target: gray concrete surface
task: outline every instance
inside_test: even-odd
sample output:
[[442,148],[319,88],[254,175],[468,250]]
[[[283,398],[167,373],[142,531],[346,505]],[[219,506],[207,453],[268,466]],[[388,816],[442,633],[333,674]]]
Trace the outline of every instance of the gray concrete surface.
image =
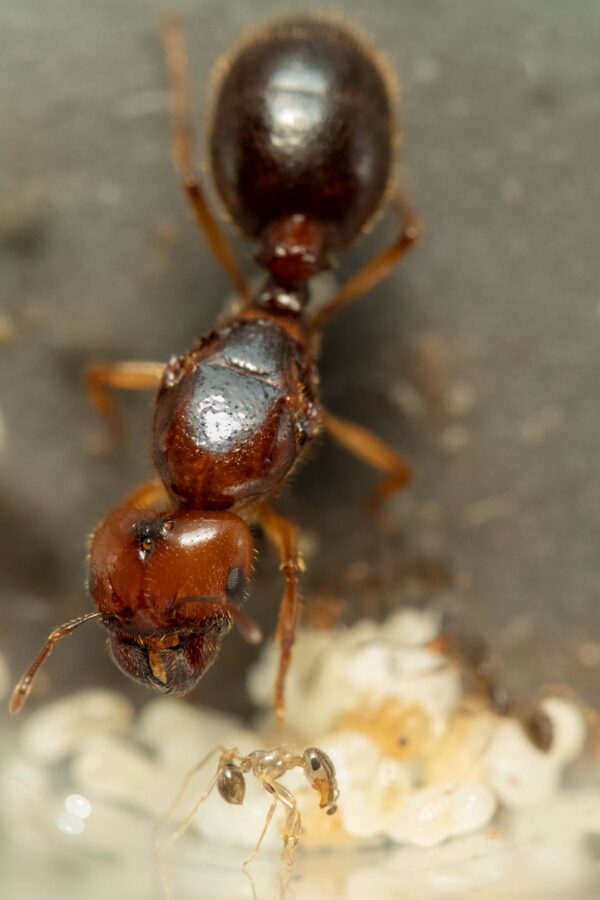
[[[205,123],[212,65],[247,28],[277,11],[340,8],[366,28],[402,77],[404,135],[402,163],[409,194],[428,220],[423,245],[397,274],[329,326],[323,352],[323,392],[328,406],[381,434],[415,463],[415,486],[389,507],[386,531],[377,530],[361,507],[375,476],[326,440],[280,504],[304,528],[309,552],[305,596],[346,598],[343,615],[378,614],[400,602],[436,602],[490,640],[503,657],[508,684],[519,693],[533,693],[547,683],[565,682],[591,702],[598,701],[600,664],[599,294],[600,5],[591,3],[378,0],[318,4],[180,2],[194,75],[194,100],[199,130]],[[166,91],[157,27],[162,1],[0,1],[0,116],[0,409],[3,423],[0,451],[0,645],[17,671],[51,626],[89,607],[83,588],[86,537],[96,521],[148,472],[149,399],[123,398],[130,424],[126,441],[111,458],[99,460],[87,452],[98,426],[85,401],[78,373],[89,359],[166,358],[212,324],[230,289],[190,220],[170,164]],[[105,656],[100,630],[91,628],[60,648],[47,670],[54,693],[85,684],[126,685]],[[194,696],[218,705],[245,708],[242,678],[251,653],[232,636],[220,662]],[[279,586],[274,559],[264,552],[249,608],[267,625],[274,622]],[[340,272],[351,272],[390,236],[392,224],[388,220],[343,259]],[[252,272],[251,247],[236,243],[247,271]]]

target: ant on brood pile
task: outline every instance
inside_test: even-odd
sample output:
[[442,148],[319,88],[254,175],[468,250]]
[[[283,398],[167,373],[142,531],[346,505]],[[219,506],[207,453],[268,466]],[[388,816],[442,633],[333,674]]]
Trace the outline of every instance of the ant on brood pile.
[[236,312],[183,355],[166,363],[126,362],[91,368],[87,374],[91,400],[117,431],[118,418],[108,389],[157,389],[153,436],[153,458],[159,477],[141,486],[95,530],[90,546],[89,589],[97,610],[56,628],[14,690],[10,708],[14,714],[24,705],[37,671],[56,643],[82,624],[96,618],[108,629],[108,651],[123,673],[164,693],[186,694],[215,660],[224,636],[235,624],[249,641],[260,641],[260,630],[240,608],[250,580],[254,550],[250,526],[258,523],[278,552],[285,585],[277,628],[280,658],[275,690],[275,710],[283,718],[285,681],[299,615],[298,577],[303,567],[296,528],[270,506],[315,437],[324,429],[347,449],[386,474],[374,495],[379,502],[407,484],[412,469],[393,449],[361,427],[334,416],[320,405],[316,364],[320,332],[331,316],[386,277],[420,236],[419,218],[396,199],[401,225],[397,238],[355,275],[315,313],[309,311],[309,282],[368,228],[392,193],[396,132],[392,81],[374,52],[348,27],[311,17],[277,22],[250,36],[225,62],[216,96],[210,142],[212,171],[223,205],[240,231],[259,245],[257,261],[269,274],[256,293],[249,290],[193,169],[187,61],[179,25],[169,18],[163,30],[173,101],[173,156],[198,224],[244,302]]
[[244,802],[246,786],[245,775],[252,774],[273,798],[255,849],[243,865],[248,865],[258,854],[279,802],[288,810],[282,834],[283,841],[282,860],[289,865],[293,865],[293,854],[302,834],[302,818],[294,796],[278,779],[296,767],[302,768],[309,784],[320,796],[319,806],[332,816],[337,810],[338,790],[333,763],[327,754],[312,746],[300,754],[285,746],[281,746],[270,750],[257,750],[245,755],[236,748],[217,747],[209,753],[187,773],[178,794],[167,812],[156,826],[156,833],[168,821],[182,798],[191,779],[216,753],[220,753],[217,769],[206,789],[195,803],[193,808],[179,828],[163,842],[155,846],[157,854],[175,842],[187,830],[199,808],[216,786],[221,798],[231,805],[240,805]]

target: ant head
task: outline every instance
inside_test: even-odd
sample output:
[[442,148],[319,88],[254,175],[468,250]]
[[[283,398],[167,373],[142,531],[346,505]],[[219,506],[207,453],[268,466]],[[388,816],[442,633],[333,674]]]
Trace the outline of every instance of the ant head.
[[215,660],[222,638],[241,614],[237,608],[244,598],[253,558],[252,540],[248,527],[239,517],[227,512],[201,513],[186,511],[162,515],[146,510],[121,509],[111,514],[99,527],[93,536],[90,551],[90,590],[103,622],[109,631],[108,649],[117,666],[127,675],[164,693],[187,693]]
[[328,815],[334,814],[337,809],[337,801],[339,794],[333,762],[325,752],[314,747],[310,747],[303,752],[303,767],[305,775],[311,787],[320,794],[320,808],[325,808]]

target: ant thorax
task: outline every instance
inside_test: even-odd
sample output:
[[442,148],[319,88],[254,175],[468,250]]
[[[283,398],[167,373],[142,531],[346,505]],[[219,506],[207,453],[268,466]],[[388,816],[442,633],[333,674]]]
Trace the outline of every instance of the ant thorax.
[[210,336],[184,357],[172,360],[166,367],[156,404],[153,445],[154,463],[164,483],[175,500],[193,509],[241,509],[256,502],[256,497],[266,497],[283,483],[298,460],[308,441],[317,434],[320,427],[320,410],[317,395],[317,376],[314,363],[304,347],[291,335],[283,322],[265,312],[259,317],[237,320]]

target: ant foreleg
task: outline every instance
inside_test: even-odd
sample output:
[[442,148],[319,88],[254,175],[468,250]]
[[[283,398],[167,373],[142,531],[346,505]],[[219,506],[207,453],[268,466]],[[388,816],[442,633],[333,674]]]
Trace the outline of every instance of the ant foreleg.
[[381,281],[387,277],[419,239],[422,231],[422,220],[401,198],[396,198],[395,204],[401,220],[401,230],[394,242],[377,255],[343,285],[335,296],[321,309],[316,313],[311,322],[311,329],[318,332],[330,318],[342,308],[376,286]]
[[277,630],[277,638],[280,648],[280,656],[275,688],[275,710],[279,723],[283,722],[285,710],[285,681],[291,658],[291,653],[294,642],[300,607],[298,585],[298,576],[304,567],[299,547],[297,530],[291,522],[278,514],[268,507],[264,506],[258,510],[258,519],[267,537],[277,551],[280,559],[280,568],[287,582],[281,602]]
[[368,464],[387,474],[371,494],[370,502],[373,509],[378,510],[389,497],[406,486],[412,477],[413,471],[411,465],[396,453],[394,449],[385,442],[362,427],[324,411],[323,420],[325,428],[340,445]]
[[110,451],[121,437],[123,428],[122,419],[108,389],[135,390],[157,390],[162,380],[165,364],[148,361],[124,361],[97,365],[91,365],[86,368],[84,375],[88,397],[91,405],[106,422],[107,432],[98,447],[100,452]]
[[209,206],[200,182],[194,173],[193,162],[193,138],[191,120],[188,63],[183,36],[178,18],[171,15],[164,18],[161,27],[166,63],[171,89],[172,117],[172,150],[174,165],[179,175],[196,220],[216,257],[228,275],[235,288],[246,301],[250,301],[250,292],[236,261],[228,240]]

